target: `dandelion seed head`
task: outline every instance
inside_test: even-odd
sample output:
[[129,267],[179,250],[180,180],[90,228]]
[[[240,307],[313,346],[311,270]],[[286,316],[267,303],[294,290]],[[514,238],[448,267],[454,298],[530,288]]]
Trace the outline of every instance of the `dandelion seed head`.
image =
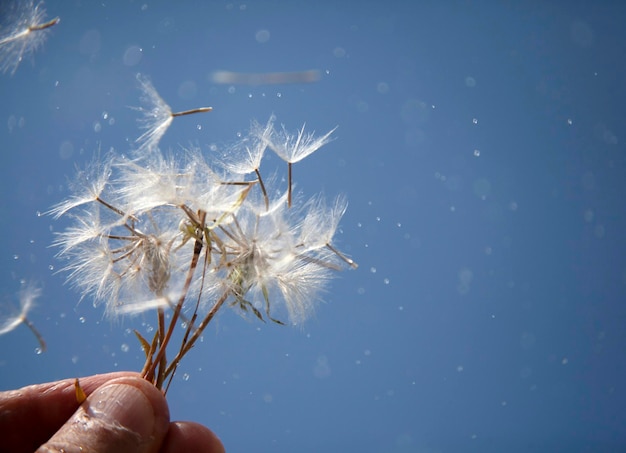
[[[90,296],[96,305],[104,305],[107,316],[134,315],[149,310],[179,310],[180,317],[197,305],[208,312],[217,299],[226,300],[242,313],[279,322],[284,318],[295,324],[302,323],[313,311],[333,271],[355,263],[330,245],[348,203],[344,197],[337,197],[329,206],[321,195],[307,201],[298,194],[291,196],[291,180],[288,192],[279,188],[285,182],[275,175],[264,182],[259,170],[265,150],[280,142],[291,161],[296,162],[328,142],[331,131],[319,139],[301,129],[296,136],[275,132],[272,117],[266,124],[252,123],[247,135],[243,136],[223,161],[211,160],[198,148],[185,149],[175,155],[162,153],[155,144],[137,151],[132,158],[110,155],[105,164],[91,166],[79,174],[78,182],[72,186],[73,194],[49,212],[56,217],[67,215],[74,223],[57,236],[54,244],[59,248],[58,255],[67,259],[65,269],[69,280],[83,296]],[[158,112],[170,112],[146,78],[139,78],[143,91]],[[180,308],[174,308],[180,299],[186,303]]]

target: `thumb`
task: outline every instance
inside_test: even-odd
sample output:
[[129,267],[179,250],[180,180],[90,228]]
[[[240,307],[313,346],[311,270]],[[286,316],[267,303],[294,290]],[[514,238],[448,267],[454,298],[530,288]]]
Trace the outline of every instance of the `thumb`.
[[122,453],[129,452],[150,453],[158,451],[169,427],[169,412],[166,401],[161,392],[148,382],[138,377],[123,377],[108,382],[94,391],[72,416],[47,443],[41,446],[37,451],[41,453],[54,451],[73,452],[83,452]]

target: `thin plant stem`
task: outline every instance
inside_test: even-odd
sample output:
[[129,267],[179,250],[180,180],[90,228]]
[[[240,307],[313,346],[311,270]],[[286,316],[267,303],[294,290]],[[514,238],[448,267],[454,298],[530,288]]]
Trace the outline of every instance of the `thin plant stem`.
[[206,276],[206,271],[210,262],[210,252],[211,246],[210,237],[206,236],[207,239],[208,249],[205,253],[205,257],[201,280],[200,288],[199,292],[194,309],[191,321],[187,323],[186,331],[181,344],[181,350],[185,345],[187,340],[197,318],[197,313],[200,305],[201,297],[204,287]]
[[288,164],[288,207],[291,208],[292,204],[292,164],[290,161]]
[[[211,239],[207,234],[206,236],[208,249],[205,253],[205,260],[203,268],[200,289],[191,319],[187,324],[184,336],[179,350],[182,350],[186,344],[190,334],[194,327],[197,318],[197,314],[200,304],[202,291],[203,291],[206,275],[206,271],[210,262]],[[177,366],[171,371],[167,385],[164,392],[166,394],[176,371]],[[204,222],[206,214],[202,213],[202,218]]]
[[[126,217],[126,213],[123,211],[110,204],[101,198],[100,197],[96,197],[96,201],[97,201],[114,212],[120,215],[120,216],[124,218]],[[135,218],[131,216],[134,220],[136,220]]]
[[191,114],[200,113],[212,111],[212,107],[201,107],[203,108],[198,108],[179,112],[171,113],[171,116],[174,117],[189,115]]
[[[190,322],[188,323],[183,340],[182,339],[181,350],[187,342],[187,340],[197,318],[197,306],[196,311],[193,315]],[[176,365],[169,375],[169,379],[164,391],[164,394],[166,394],[170,386],[176,371],[177,367]]]
[[261,176],[259,169],[255,169],[255,170],[263,196],[265,201],[266,211],[270,210],[269,209],[269,200],[266,189]]
[[165,373],[166,376],[176,369],[180,361],[184,356],[193,346],[211,320],[223,305],[230,295],[231,291],[227,289],[224,293],[207,314],[184,346],[180,349],[178,353],[170,363]]
[[37,31],[46,29],[55,25],[60,21],[60,17],[57,17],[45,23],[41,24],[32,25],[28,27],[29,32],[30,31]]
[[22,320],[25,325],[30,329],[37,339],[39,343],[41,352],[45,352],[47,348],[47,347],[42,335],[40,333],[35,327],[33,323],[29,321],[26,317],[22,317]]
[[[202,240],[196,238],[194,244],[194,251],[191,262],[183,288],[180,298],[173,312],[172,318],[164,338],[159,347],[159,350],[145,377],[149,380],[152,380],[156,367],[165,355],[165,351],[172,335],[188,293],[199,259],[203,244]],[[207,213],[201,212],[201,223],[204,225],[206,214]]]
[[249,186],[252,184],[256,183],[256,181],[251,182],[247,181],[225,181],[220,183],[221,185],[234,186]]
[[[158,323],[158,328],[159,344],[163,345],[165,334],[165,321],[164,312],[162,308],[157,309]],[[166,354],[164,353],[160,361],[159,365],[159,370],[157,374],[157,380],[156,387],[160,389],[163,381],[163,372],[167,364]]]
[[328,242],[325,246],[333,252],[341,259],[349,265],[354,269],[358,269],[358,264],[353,260],[349,258],[343,254],[329,243]]
[[[152,360],[157,350],[158,346],[158,330],[154,336],[149,348],[146,352],[146,361],[143,368],[140,375],[150,382],[154,381],[152,375],[148,375],[151,368],[153,362]],[[136,334],[139,338],[139,335],[136,331]]]

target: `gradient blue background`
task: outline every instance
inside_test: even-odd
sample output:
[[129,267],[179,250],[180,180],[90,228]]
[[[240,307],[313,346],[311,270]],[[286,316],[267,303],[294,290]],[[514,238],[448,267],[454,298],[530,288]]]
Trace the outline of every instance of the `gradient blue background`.
[[[626,7],[614,2],[486,2],[390,1],[118,2],[48,1],[48,17],[60,16],[43,49],[22,63],[15,76],[0,76],[0,289],[7,298],[19,290],[19,278],[41,282],[45,293],[30,317],[47,339],[49,352],[35,355],[36,341],[24,326],[0,338],[0,389],[115,370],[138,370],[143,356],[130,328],[145,329],[152,316],[111,322],[65,285],[49,244],[66,222],[36,215],[68,195],[66,180],[100,148],[127,152],[137,135],[136,112],[127,107],[140,104],[135,73],[147,74],[173,111],[212,105],[213,113],[176,119],[160,144],[165,147],[229,143],[256,118],[263,123],[272,113],[292,131],[303,124],[322,133],[338,125],[336,140],[294,168],[296,181],[304,193],[347,194],[350,204],[337,239],[341,248],[359,261],[360,269],[339,274],[314,317],[300,329],[245,321],[232,312],[223,313],[183,364],[168,395],[173,419],[192,419],[214,428],[230,452],[587,452],[626,450],[626,256],[625,171],[626,89]],[[322,80],[311,84],[256,86],[216,85],[210,79],[212,71],[271,72],[319,69]]]

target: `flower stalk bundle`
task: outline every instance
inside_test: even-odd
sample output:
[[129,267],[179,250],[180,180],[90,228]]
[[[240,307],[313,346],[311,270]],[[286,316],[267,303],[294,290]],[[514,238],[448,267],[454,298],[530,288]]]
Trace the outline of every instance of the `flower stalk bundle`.
[[[69,279],[83,297],[90,296],[96,305],[102,304],[110,317],[156,311],[157,325],[152,338],[135,331],[145,355],[142,375],[160,389],[166,391],[182,359],[196,343],[209,323],[222,308],[230,307],[266,322],[299,324],[311,314],[322,290],[335,271],[348,267],[357,268],[356,263],[336,248],[333,238],[347,206],[345,196],[328,203],[319,195],[308,200],[292,195],[291,166],[329,142],[332,131],[320,137],[305,132],[304,127],[294,134],[276,129],[273,120],[264,125],[253,122],[248,135],[240,139],[224,157],[206,156],[198,149],[187,149],[174,155],[161,152],[157,143],[176,116],[157,94],[148,79],[140,77],[139,82],[144,93],[143,124],[146,129],[138,141],[139,147],[129,157],[112,153],[103,156],[81,171],[72,186],[72,195],[49,211],[55,217],[70,217],[71,225],[57,235],[55,242]],[[287,162],[289,171],[288,188],[281,190],[273,180],[263,181],[260,169],[262,158],[269,148]],[[207,107],[180,114],[211,111]]]

